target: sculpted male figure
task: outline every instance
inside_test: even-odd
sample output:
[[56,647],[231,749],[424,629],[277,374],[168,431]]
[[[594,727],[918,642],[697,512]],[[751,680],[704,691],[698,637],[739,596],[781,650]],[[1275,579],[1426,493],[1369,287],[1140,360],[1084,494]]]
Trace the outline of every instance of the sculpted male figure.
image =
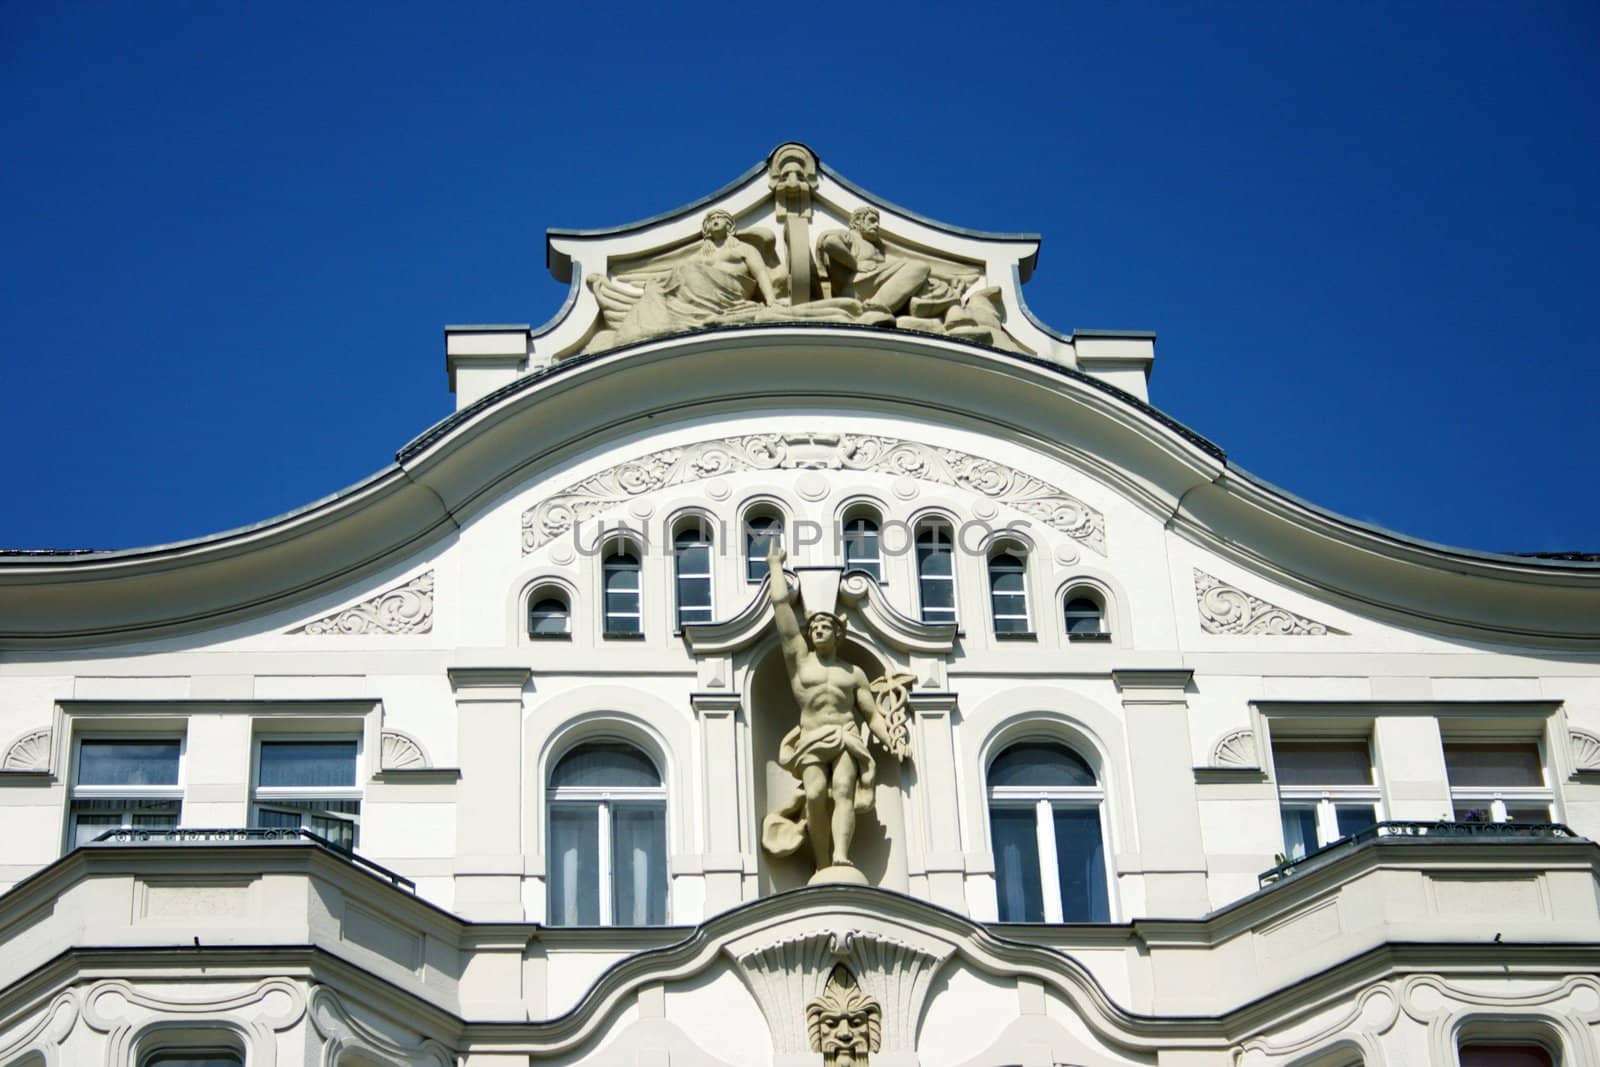
[[778,764],[800,781],[800,795],[788,802],[780,799],[763,823],[763,842],[768,851],[780,856],[792,855],[809,836],[819,873],[829,867],[854,867],[848,856],[858,813],[872,810],[875,761],[859,731],[858,716],[882,745],[899,759],[910,755],[905,740],[892,738],[864,670],[839,658],[836,652],[845,627],[844,619],[826,612],[809,613],[803,633],[783,569],[786,553],[776,546],[768,556],[769,594],[794,697],[799,708],[799,724],[784,737],[779,747]]
[[847,269],[849,276],[835,296],[859,299],[869,312],[893,315],[905,308],[911,298],[919,293],[931,276],[931,265],[923,261],[891,255],[885,248],[879,229],[879,214],[874,208],[864,207],[852,212],[849,230],[833,230],[823,234],[818,247],[835,263]]

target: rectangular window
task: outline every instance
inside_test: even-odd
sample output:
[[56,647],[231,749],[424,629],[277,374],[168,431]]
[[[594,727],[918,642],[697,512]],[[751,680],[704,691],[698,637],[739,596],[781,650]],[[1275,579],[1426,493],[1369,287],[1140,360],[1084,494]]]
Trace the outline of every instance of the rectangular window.
[[361,793],[357,783],[359,744],[355,739],[263,740],[258,741],[253,816],[253,825],[260,828],[305,829],[347,850],[358,846]]
[[183,796],[181,783],[182,741],[177,738],[82,738],[77,742],[70,815],[69,840],[72,847],[87,843],[107,830],[123,827],[138,829],[170,829],[178,826]]
[[1538,742],[1457,741],[1446,739],[1443,747],[1454,820],[1459,821],[1542,823],[1553,821],[1553,790],[1549,785]]
[[1295,859],[1375,825],[1379,821],[1381,799],[1375,783],[1369,741],[1363,739],[1273,740],[1273,760],[1280,798],[1280,811],[1286,858]]

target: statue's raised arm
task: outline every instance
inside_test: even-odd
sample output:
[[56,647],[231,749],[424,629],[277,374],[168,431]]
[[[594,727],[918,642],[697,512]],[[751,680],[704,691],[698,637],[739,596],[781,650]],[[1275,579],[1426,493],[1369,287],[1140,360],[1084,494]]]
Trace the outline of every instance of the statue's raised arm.
[[770,546],[766,562],[768,569],[768,594],[773,607],[775,622],[785,657],[789,662],[793,674],[793,665],[808,649],[800,623],[793,604],[794,594],[787,581],[783,566],[787,556],[786,551],[779,545],[775,543]]

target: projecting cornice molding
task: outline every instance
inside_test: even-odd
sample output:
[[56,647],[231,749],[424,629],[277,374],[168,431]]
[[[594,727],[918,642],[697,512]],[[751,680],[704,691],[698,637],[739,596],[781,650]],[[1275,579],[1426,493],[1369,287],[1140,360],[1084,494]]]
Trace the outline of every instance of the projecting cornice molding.
[[1331,635],[1348,636],[1346,632],[1292,612],[1254,596],[1196,568],[1193,572],[1197,606],[1201,628],[1205,633],[1230,636],[1251,635],[1325,636]]
[[1044,523],[1103,556],[1107,553],[1104,515],[1068,492],[1009,466],[956,450],[883,436],[842,433],[774,433],[719,438],[684,447],[662,449],[610,467],[564,489],[524,511],[522,518],[523,554],[531,553],[592,519],[601,519],[630,499],[658,490],[738,472],[834,470],[871,472],[956,487],[985,497]]

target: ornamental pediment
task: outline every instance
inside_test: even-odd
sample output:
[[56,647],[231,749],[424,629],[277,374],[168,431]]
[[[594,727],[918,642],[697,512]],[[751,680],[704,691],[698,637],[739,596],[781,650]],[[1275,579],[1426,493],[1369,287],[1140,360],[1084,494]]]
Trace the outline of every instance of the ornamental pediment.
[[556,360],[688,332],[736,326],[788,324],[861,326],[947,337],[1011,352],[1070,359],[1071,343],[1031,320],[1021,299],[1020,285],[1030,276],[1040,242],[1034,235],[977,233],[925,219],[869,195],[822,165],[809,147],[790,142],[722,192],[646,222],[609,230],[549,232],[548,261],[555,278],[573,285],[573,295],[557,319],[536,334],[536,346]]

